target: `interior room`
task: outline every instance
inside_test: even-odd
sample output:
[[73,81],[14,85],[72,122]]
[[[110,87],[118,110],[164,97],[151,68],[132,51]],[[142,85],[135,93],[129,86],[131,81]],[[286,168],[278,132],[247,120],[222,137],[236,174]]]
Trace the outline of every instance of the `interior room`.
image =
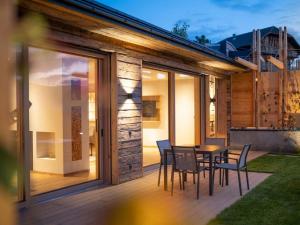
[[31,145],[32,152],[30,157],[31,161],[29,166],[31,171],[30,176],[30,187],[31,195],[34,195],[60,189],[64,187],[97,179],[97,157],[98,155],[96,127],[96,87],[97,61],[96,59],[36,48],[29,47],[29,61],[30,65],[29,78],[29,121]]
[[157,140],[169,139],[168,117],[168,73],[163,71],[148,69],[144,68],[142,72],[142,91],[143,113],[143,166],[148,166],[160,162],[160,157],[158,149],[156,143]]
[[[195,118],[196,113],[195,112],[196,108],[200,103],[196,103],[195,98],[197,93],[196,92],[195,85],[196,79],[192,76],[184,74],[177,74],[176,72],[175,77],[175,141],[176,145],[185,146],[191,145],[195,145],[196,135],[195,131],[196,127],[195,128],[196,123]],[[200,93],[198,88],[198,94]]]

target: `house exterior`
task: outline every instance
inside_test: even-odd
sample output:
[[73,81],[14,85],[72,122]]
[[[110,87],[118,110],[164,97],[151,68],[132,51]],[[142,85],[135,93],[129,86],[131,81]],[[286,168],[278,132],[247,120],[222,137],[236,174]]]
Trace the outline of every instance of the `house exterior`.
[[14,49],[16,57],[16,76],[12,83],[12,104],[10,108],[11,120],[10,119],[11,133],[17,149],[16,154],[23,168],[23,176],[19,172],[16,186],[18,190],[16,199],[22,205],[27,205],[85,188],[105,184],[117,184],[141,177],[145,166],[151,165],[159,162],[159,156],[155,141],[168,138],[172,144],[183,145],[192,145],[204,143],[206,138],[223,138],[229,141],[229,130],[231,126],[231,75],[245,71],[245,67],[224,54],[182,38],[160,28],[94,1],[68,0],[23,0],[16,8],[17,19],[21,24],[30,21],[33,32],[42,33],[38,38],[24,36]]
[[[217,49],[227,55],[233,57],[240,57],[245,58],[251,60],[253,57],[252,49],[253,41],[253,32],[242,33],[244,34],[235,35],[235,34],[231,37],[225,39],[219,42]],[[261,53],[262,57],[266,58],[266,56],[270,56],[279,57],[279,28],[273,26],[270,27],[264,28],[260,30],[261,36]],[[296,39],[290,34],[287,35],[288,47],[289,50],[288,55],[289,69],[298,69],[299,59],[300,46]],[[278,69],[267,62],[262,62],[262,71],[268,71],[275,70]]]
[[220,42],[219,46],[219,50],[241,62],[243,62],[251,68],[246,72],[242,74],[236,74],[231,76],[231,106],[231,120],[230,145],[239,145],[243,143],[252,143],[252,149],[263,149],[267,151],[278,152],[292,152],[299,151],[299,129],[300,125],[299,108],[299,77],[300,79],[299,64],[300,46],[294,37],[287,32],[287,28],[268,27],[263,29],[227,38]]

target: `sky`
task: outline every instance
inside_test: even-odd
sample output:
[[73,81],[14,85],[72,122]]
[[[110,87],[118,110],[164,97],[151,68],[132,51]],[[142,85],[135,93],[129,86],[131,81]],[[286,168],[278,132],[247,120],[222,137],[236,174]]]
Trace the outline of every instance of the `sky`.
[[205,35],[213,42],[217,42],[234,34],[239,34],[252,31],[254,29],[259,29],[271,26],[287,26],[288,32],[295,36],[300,44],[300,0],[97,0],[99,2],[138,18],[158,26],[167,30],[171,30],[174,25],[177,21],[185,21],[190,25],[188,33],[190,39],[194,39],[195,35]]

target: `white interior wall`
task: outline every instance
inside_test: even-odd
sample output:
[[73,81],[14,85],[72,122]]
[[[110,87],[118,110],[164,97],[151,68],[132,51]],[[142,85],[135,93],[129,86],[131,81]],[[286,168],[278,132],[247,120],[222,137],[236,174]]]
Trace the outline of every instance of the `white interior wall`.
[[[33,171],[61,174],[71,173],[89,169],[89,146],[88,117],[88,92],[87,83],[85,88],[82,88],[81,101],[71,102],[71,94],[70,81],[66,80],[62,72],[62,57],[66,57],[66,55],[48,51],[42,51],[31,48],[30,60],[31,64],[30,70],[29,97],[31,104],[29,116],[30,122],[30,129],[33,133]],[[72,161],[71,117],[71,105],[78,105],[82,107],[82,160]],[[55,158],[37,158],[36,135],[37,131],[44,132],[55,132]]]
[[143,96],[160,96],[160,122],[148,122],[150,121],[143,122],[143,146],[152,147],[156,146],[156,142],[157,140],[168,139],[168,82],[165,78],[165,80],[159,80],[143,81],[143,86],[142,93],[143,91]]
[[175,139],[176,145],[195,145],[195,116],[194,93],[194,79],[188,78],[186,79],[175,79]]

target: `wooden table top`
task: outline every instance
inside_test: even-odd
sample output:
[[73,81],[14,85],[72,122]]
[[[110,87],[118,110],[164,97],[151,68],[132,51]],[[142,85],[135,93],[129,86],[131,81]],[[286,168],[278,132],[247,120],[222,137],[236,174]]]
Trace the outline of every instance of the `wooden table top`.
[[[217,145],[197,145],[196,148],[196,152],[201,154],[205,153],[203,154],[213,154],[222,152],[227,150],[227,146]],[[196,147],[194,146],[178,146],[181,147]],[[171,152],[171,149],[164,149],[168,152]]]

